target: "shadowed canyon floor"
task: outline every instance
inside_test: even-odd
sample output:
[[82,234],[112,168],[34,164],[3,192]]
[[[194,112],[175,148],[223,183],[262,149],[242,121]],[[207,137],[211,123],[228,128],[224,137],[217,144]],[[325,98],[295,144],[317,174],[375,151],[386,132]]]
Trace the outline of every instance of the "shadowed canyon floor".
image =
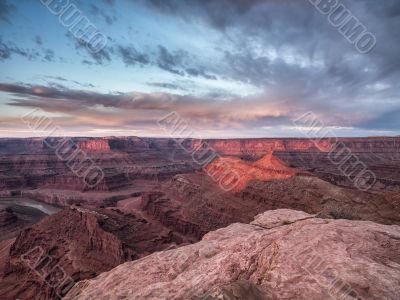
[[[329,298],[328,281],[335,275],[351,286],[351,291],[367,299],[397,299],[399,282],[400,168],[399,146],[400,138],[339,139],[376,177],[369,190],[358,189],[355,183],[358,169],[348,176],[349,171],[356,164],[349,156],[334,147],[331,140],[278,139],[217,140],[202,141],[185,139],[182,145],[192,151],[185,151],[175,140],[129,137],[128,138],[75,138],[69,141],[74,147],[66,148],[69,159],[62,159],[50,145],[61,144],[61,139],[0,139],[0,299],[58,299],[66,295],[68,299],[101,299],[109,293],[111,299],[320,299]],[[90,187],[70,169],[82,159],[73,155],[74,148],[84,151],[104,173],[104,178],[96,187]],[[297,255],[307,262],[306,249],[315,249],[331,267],[329,274],[310,274],[292,261]],[[225,191],[217,178],[227,169],[240,176],[233,189]],[[207,147],[213,148],[214,159],[203,166],[197,163]],[[372,276],[373,272],[386,275],[379,278]]]

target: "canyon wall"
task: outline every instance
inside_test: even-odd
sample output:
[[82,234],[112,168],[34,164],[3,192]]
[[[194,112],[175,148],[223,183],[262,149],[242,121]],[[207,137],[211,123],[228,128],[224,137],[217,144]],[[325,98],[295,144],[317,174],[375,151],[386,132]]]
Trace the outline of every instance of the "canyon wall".
[[[302,152],[329,151],[329,147],[334,143],[342,143],[354,152],[393,153],[398,153],[400,150],[400,137],[368,137],[364,138],[331,138],[316,140],[301,138],[271,138],[237,139],[207,139],[203,140],[187,139],[183,142],[186,147],[194,149],[204,146],[204,143],[208,144],[217,152],[228,155],[263,154],[269,151],[293,151]],[[174,139],[170,138],[156,138],[122,137],[86,138],[68,138],[68,141],[75,144],[84,151],[91,152],[128,151],[161,150],[181,149]],[[52,151],[52,146],[62,142],[61,138],[50,139],[36,138],[16,139],[18,138],[2,138],[0,141],[0,154],[31,154],[48,153]]]
[[[283,138],[208,140],[183,140],[186,151],[174,140],[166,138],[106,137],[102,138],[72,138],[66,143],[61,138],[45,139],[38,138],[16,139],[0,139],[0,190],[12,190],[38,188],[49,188],[85,191],[88,187],[85,182],[71,171],[71,166],[79,166],[79,162],[86,158],[102,170],[104,177],[101,183],[89,189],[101,191],[109,191],[127,187],[135,180],[166,180],[177,174],[190,173],[203,167],[195,162],[194,157],[200,161],[217,153],[221,156],[236,156],[242,159],[254,161],[271,152],[289,166],[298,169],[309,172],[325,180],[341,186],[354,187],[354,182],[363,168],[367,175],[373,174],[371,189],[380,190],[400,191],[400,137],[345,138],[316,140],[293,138]],[[349,175],[349,170],[356,162],[360,162],[355,171]],[[81,155],[76,155],[77,149],[81,150]],[[64,145],[60,149],[56,145]],[[211,152],[205,151],[209,147]]]

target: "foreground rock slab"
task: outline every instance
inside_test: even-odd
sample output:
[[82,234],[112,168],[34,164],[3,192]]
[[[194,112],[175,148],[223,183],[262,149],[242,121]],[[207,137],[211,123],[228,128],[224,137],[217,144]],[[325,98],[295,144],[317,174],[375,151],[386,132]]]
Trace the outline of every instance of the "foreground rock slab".
[[236,223],[222,229],[206,234],[200,242],[173,250],[158,252],[136,261],[125,263],[90,280],[81,281],[67,294],[66,299],[268,299],[341,299],[399,299],[400,291],[400,225],[383,225],[367,221],[334,220],[322,219],[294,210],[281,209],[258,215],[251,224]]

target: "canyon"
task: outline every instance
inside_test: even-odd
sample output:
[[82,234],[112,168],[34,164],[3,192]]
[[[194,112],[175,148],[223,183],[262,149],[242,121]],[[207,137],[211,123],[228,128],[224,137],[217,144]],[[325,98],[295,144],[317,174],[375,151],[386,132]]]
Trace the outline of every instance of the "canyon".
[[201,242],[174,250],[155,253],[139,261],[125,263],[91,280],[80,281],[71,291],[65,299],[98,299],[102,297],[113,299],[269,299],[347,299],[396,299],[400,293],[399,277],[400,271],[400,237],[399,226],[390,226],[367,222],[319,219],[312,215],[292,210],[275,210],[256,216],[255,220],[249,224],[236,223],[205,235]]
[[[318,140],[287,138],[211,140],[125,137],[82,138],[50,138],[0,139],[0,200],[26,199],[47,205],[55,211],[51,215],[27,209],[19,211],[16,202],[0,208],[0,299],[103,299],[222,299],[320,299],[329,297],[329,291],[298,264],[290,267],[282,263],[310,248],[324,256],[341,278],[350,284],[361,297],[372,299],[396,299],[399,278],[400,192],[400,137],[343,138]],[[80,172],[88,161],[101,171],[103,175],[97,184],[90,186]],[[225,174],[235,174],[236,180],[228,190],[223,180]],[[376,278],[371,275],[375,272],[385,272],[385,278]],[[367,265],[373,259],[377,266]],[[362,275],[364,279],[351,279]]]

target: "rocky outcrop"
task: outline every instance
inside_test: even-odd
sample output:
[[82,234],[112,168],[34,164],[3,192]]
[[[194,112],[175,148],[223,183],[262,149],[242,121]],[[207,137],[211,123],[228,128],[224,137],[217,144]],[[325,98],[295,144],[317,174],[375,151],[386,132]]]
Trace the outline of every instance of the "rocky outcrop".
[[154,252],[186,242],[185,238],[172,232],[158,223],[147,220],[133,213],[125,213],[117,209],[85,208],[76,206],[44,219],[40,222],[23,230],[11,244],[7,244],[8,254],[2,253],[6,258],[1,265],[4,275],[0,277],[0,299],[60,299],[72,285],[81,280],[94,277],[124,262],[137,259]]
[[37,153],[41,153],[44,151],[43,142],[43,138],[29,138],[25,139],[13,138],[0,138],[0,154],[18,154],[29,153],[33,154]]
[[400,292],[400,227],[382,225],[370,222],[319,219],[301,212],[289,210],[268,211],[259,216],[250,224],[237,223],[205,235],[201,242],[174,250],[158,252],[137,261],[125,263],[93,279],[79,282],[67,295],[65,299],[198,299],[226,299],[230,296],[237,297],[228,299],[299,299],[316,300],[333,298],[342,299],[397,299]]
[[1,209],[0,212],[0,227],[8,226],[17,222],[18,222],[18,218],[13,212],[11,209]]
[[328,150],[331,144],[331,140],[319,141],[315,141],[308,139],[224,139],[222,140],[215,139],[211,140],[193,140],[193,148],[206,147],[210,147],[215,151],[223,155],[243,155],[256,156],[263,155],[270,151],[319,151],[323,149]]
[[[250,181],[266,181],[287,179],[293,176],[301,174],[301,172],[285,165],[281,160],[274,156],[272,151],[270,151],[260,159],[254,162],[247,162],[235,157],[219,157],[206,166],[205,171],[221,185],[233,191],[238,192],[244,189],[248,185]],[[223,182],[225,181],[230,181],[227,183]],[[229,178],[230,175],[232,179]]]
[[128,253],[117,238],[100,227],[99,223],[104,216],[94,213],[68,209],[60,213],[45,219],[41,222],[21,232],[11,247],[8,263],[5,270],[5,275],[0,284],[0,299],[55,299],[61,297],[70,286],[76,281],[92,277],[110,269],[125,261]]
[[[159,191],[149,192],[142,195],[141,209],[146,213],[161,222],[167,227],[184,235],[190,235],[198,239],[202,237],[205,233],[228,225],[235,222],[249,223],[258,214],[265,211],[284,208],[304,211],[311,214],[317,214],[322,218],[342,218],[356,220],[368,220],[385,224],[400,224],[400,198],[398,194],[376,192],[372,193],[337,186],[313,176],[298,174],[285,178],[275,177],[275,173],[266,170],[265,181],[261,181],[254,178],[244,188],[239,191],[226,192],[204,172],[200,172],[193,174],[178,175],[161,186]],[[248,163],[247,167],[251,169],[254,163]]]
[[7,207],[8,208],[0,209],[0,242],[13,237],[18,234],[18,232],[24,228],[24,227],[29,225],[32,223],[27,220],[21,219],[11,208]]
[[[65,153],[78,149],[83,152],[104,171],[104,181],[92,188],[105,191],[124,188],[134,179],[152,179],[163,180],[177,174],[191,172],[202,167],[194,162],[193,158],[208,147],[221,156],[234,156],[247,160],[254,161],[273,151],[275,156],[288,166],[310,172],[319,177],[337,185],[357,188],[354,182],[359,172],[346,173],[353,166],[355,159],[363,163],[358,168],[364,168],[374,174],[370,188],[376,190],[400,191],[400,137],[345,138],[316,140],[287,138],[283,139],[240,139],[218,140],[185,140],[184,144],[186,151],[174,139],[127,137],[107,137],[103,138],[69,138],[70,149]],[[49,146],[63,143],[61,139],[36,139],[0,139],[0,189],[36,188],[41,186],[77,190],[86,189],[85,182],[74,174],[68,166],[79,165],[79,157],[64,161],[56,155],[56,150]],[[333,147],[335,142],[343,146],[337,148]]]
[[[186,148],[197,149],[206,147],[210,147],[218,153],[226,155],[262,155],[269,151],[302,152],[330,151],[333,143],[342,143],[354,152],[360,153],[363,152],[375,153],[378,155],[382,153],[398,153],[400,149],[400,137],[367,137],[365,138],[332,138],[320,139],[294,138],[265,138],[243,139],[216,139],[204,140],[188,139],[183,142]],[[166,138],[115,137],[94,138],[86,137],[72,137],[67,140],[85,151],[92,152],[125,151],[126,152],[137,152],[147,150],[163,150],[182,149],[180,145],[174,139]],[[0,154],[34,154],[47,153],[50,149],[49,145],[56,145],[64,140],[60,138],[53,138],[45,140],[44,138],[28,138],[24,139],[10,138],[0,138]],[[400,159],[399,154],[396,158]]]
[[330,152],[334,143],[342,143],[352,151],[356,153],[362,152],[379,154],[383,153],[398,154],[400,149],[400,137],[369,137],[365,138],[336,138],[318,139],[296,138],[271,138],[249,139],[228,139],[220,140],[216,139],[210,140],[194,140],[194,148],[202,146],[209,146],[217,152],[224,155],[244,155],[248,154],[252,156],[258,155],[262,155],[269,151],[284,152]]
[[0,138],[0,154],[46,154],[50,153],[62,145],[66,145],[73,146],[74,149],[78,148],[86,152],[99,152],[106,153],[110,151],[135,152],[154,150],[161,150],[182,149],[173,139],[165,138],[151,138],[129,137],[108,137],[98,138],[90,137],[44,138],[37,137],[39,138],[25,138],[21,139],[15,138]]
[[[129,187],[133,181],[142,179],[149,180],[162,180],[167,179],[177,174],[182,173],[193,172],[194,168],[192,163],[180,160],[174,161],[169,161],[162,155],[156,156],[155,154],[143,153],[124,154],[118,153],[90,153],[89,157],[94,167],[101,169],[102,175],[98,184],[92,187],[88,186],[84,176],[89,169],[86,164],[80,164],[79,157],[64,161],[54,154],[42,155],[8,155],[0,156],[0,189],[7,190],[36,189],[58,189],[83,191],[88,190],[107,191],[111,191]],[[81,170],[81,172],[74,172],[74,170]]]
[[86,140],[78,140],[76,141],[77,147],[83,151],[88,152],[108,152],[110,151],[110,147],[109,143],[107,139],[88,139]]
[[155,192],[153,193],[146,193],[141,197],[141,201],[140,205],[142,210],[147,214],[151,216],[159,221],[165,226],[176,232],[178,232],[185,236],[192,241],[196,241],[202,237],[207,232],[207,228],[205,228],[189,217],[187,221],[185,217],[179,206],[174,206],[172,202],[169,201],[170,199],[165,198],[163,194],[159,192]]
[[8,262],[8,259],[10,248],[15,241],[15,238],[11,238],[13,239],[6,239],[2,241],[0,241],[0,283],[1,281],[2,276],[3,277],[7,262]]

